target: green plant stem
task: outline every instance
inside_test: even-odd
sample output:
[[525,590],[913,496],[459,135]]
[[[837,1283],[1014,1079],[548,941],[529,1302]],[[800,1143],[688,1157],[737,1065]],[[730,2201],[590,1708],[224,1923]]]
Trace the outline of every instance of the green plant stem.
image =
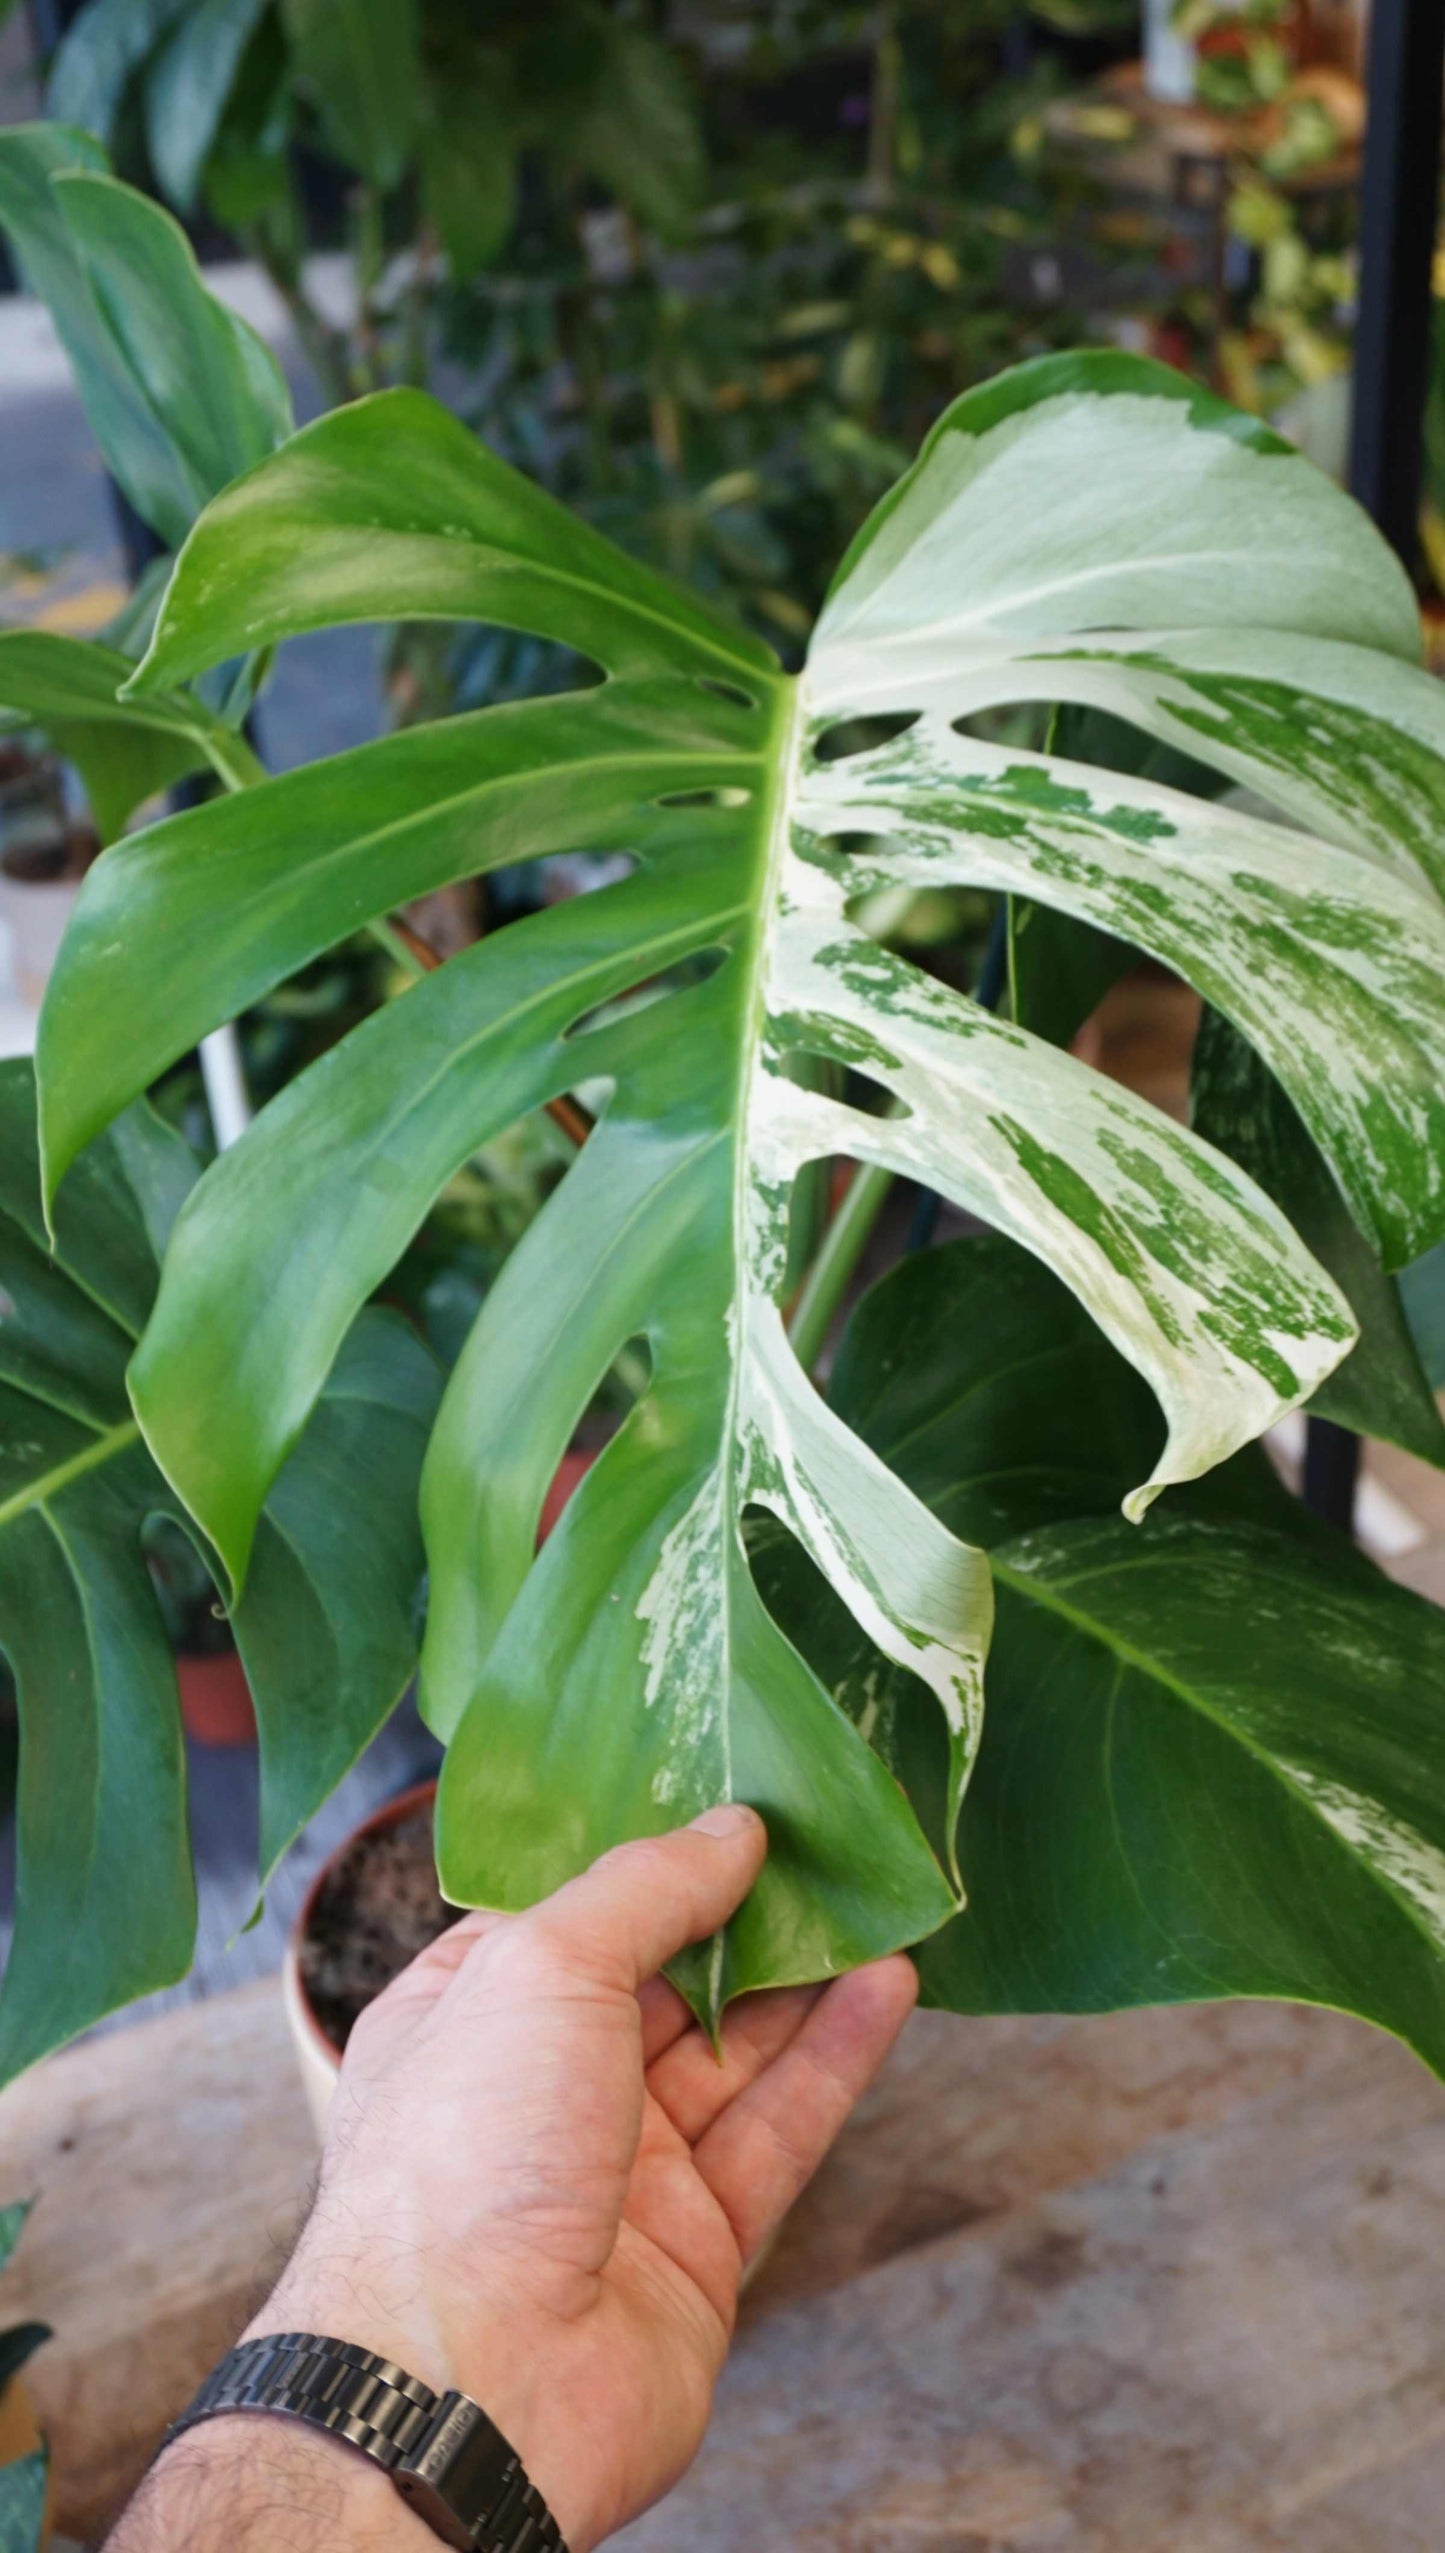
[[356,188],[351,203],[354,245],[353,250],[358,282],[358,314],[356,326],[357,368],[363,388],[370,391],[386,386],[376,297],[386,265],[381,199],[376,189],[365,182]]
[[414,981],[419,981],[428,970],[395,926],[387,918],[374,918],[366,927],[372,936],[394,962]]
[[408,386],[425,389],[428,385],[431,311],[437,283],[440,249],[434,230],[428,223],[421,230],[414,249],[411,275],[405,290],[403,305],[402,372]]
[[844,1294],[873,1231],[894,1180],[894,1173],[877,1165],[863,1165],[856,1172],[829,1227],[798,1296],[791,1326],[792,1345],[804,1370],[810,1372],[823,1347]]

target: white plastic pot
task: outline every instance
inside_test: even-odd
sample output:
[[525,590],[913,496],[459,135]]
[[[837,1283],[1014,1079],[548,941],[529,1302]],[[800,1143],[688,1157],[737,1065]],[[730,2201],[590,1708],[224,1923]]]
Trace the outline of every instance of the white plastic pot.
[[416,1785],[384,1804],[354,1830],[314,1875],[288,1940],[282,1971],[283,1997],[306,2100],[319,2136],[323,2136],[341,2064],[341,2056],[323,2030],[307,1996],[301,1972],[300,1945],[308,1929],[319,1893],[332,1870],[362,1836],[385,1832],[434,1800],[436,1788],[434,1779]]

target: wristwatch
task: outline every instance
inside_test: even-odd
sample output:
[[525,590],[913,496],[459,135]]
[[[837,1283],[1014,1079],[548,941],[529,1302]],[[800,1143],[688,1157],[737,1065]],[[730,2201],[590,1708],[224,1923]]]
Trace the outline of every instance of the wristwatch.
[[312,2334],[284,2334],[241,2343],[227,2354],[166,2433],[165,2445],[207,2419],[239,2412],[271,2412],[317,2427],[360,2451],[383,2469],[415,2512],[446,2543],[470,2553],[567,2553],[559,2530],[512,2448],[479,2404],[454,2389],[440,2395],[396,2364],[359,2346]]

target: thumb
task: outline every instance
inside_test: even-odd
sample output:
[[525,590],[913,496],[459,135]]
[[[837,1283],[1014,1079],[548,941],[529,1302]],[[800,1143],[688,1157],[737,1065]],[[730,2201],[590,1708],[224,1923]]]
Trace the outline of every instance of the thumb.
[[680,1950],[719,1929],[747,1895],[767,1855],[767,1834],[761,1817],[752,1809],[736,1802],[710,1808],[687,1827],[662,1836],[637,1840],[614,1849],[522,1919],[558,1953],[594,1972],[603,1965],[633,1992]]

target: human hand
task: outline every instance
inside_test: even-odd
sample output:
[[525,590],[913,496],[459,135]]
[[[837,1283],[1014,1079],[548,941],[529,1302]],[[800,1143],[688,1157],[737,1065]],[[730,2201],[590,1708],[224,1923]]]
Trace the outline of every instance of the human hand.
[[351,2039],[337,2092],[314,2209],[286,2272],[248,2336],[304,2328],[373,2347],[437,2388],[455,2387],[479,2400],[518,2452],[575,2553],[583,2553],[669,2489],[697,2452],[733,2326],[740,2278],[811,2174],[891,2046],[917,1992],[911,1962],[895,1956],[828,1985],[753,1996],[731,2007],[722,2030],[722,2063],[659,1969],[679,1948],[718,1929],[749,1891],[767,1851],[762,1821],[744,1808],[717,1808],[673,1835],[623,1846],[526,1915],[470,1914],[434,1944],[364,2013]]

